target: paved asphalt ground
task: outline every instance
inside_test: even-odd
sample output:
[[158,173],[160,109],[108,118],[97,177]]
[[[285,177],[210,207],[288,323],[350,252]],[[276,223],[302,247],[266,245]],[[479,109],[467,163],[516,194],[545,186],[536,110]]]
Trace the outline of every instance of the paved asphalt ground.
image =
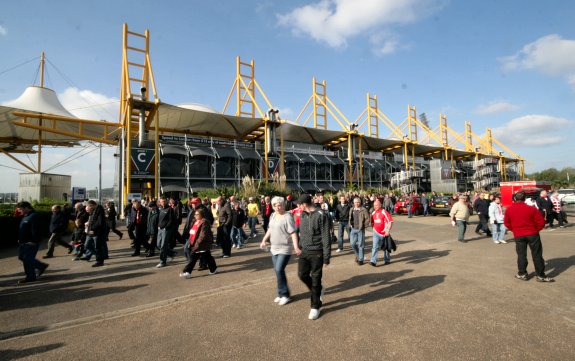
[[[533,278],[526,282],[515,279],[516,261],[515,243],[495,245],[490,239],[473,234],[474,224],[467,230],[468,243],[459,243],[447,217],[416,217],[396,216],[393,234],[398,241],[398,252],[392,255],[392,264],[379,266],[357,265],[347,242],[345,252],[334,253],[331,265],[324,270],[325,300],[319,320],[308,320],[309,294],[297,277],[297,261],[294,255],[286,270],[294,301],[282,307],[274,303],[276,284],[270,256],[258,248],[259,239],[251,240],[245,248],[234,252],[232,258],[218,259],[218,275],[208,275],[206,271],[194,271],[191,280],[178,278],[185,261],[181,250],[172,264],[162,269],[155,269],[158,260],[130,256],[129,240],[112,235],[109,244],[111,258],[103,268],[93,268],[85,261],[74,262],[63,247],[58,247],[45,275],[37,283],[15,286],[24,273],[14,249],[0,251],[0,360],[32,359],[45,360],[440,360],[575,360],[575,226],[541,231],[548,275],[557,278],[555,283],[539,283]],[[372,248],[369,234],[366,251]],[[529,272],[535,276],[530,258]]]

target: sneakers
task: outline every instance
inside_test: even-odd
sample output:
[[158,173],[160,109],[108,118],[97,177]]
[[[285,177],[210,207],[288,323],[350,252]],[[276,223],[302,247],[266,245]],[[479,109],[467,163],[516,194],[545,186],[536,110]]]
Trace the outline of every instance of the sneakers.
[[542,277],[540,276],[536,276],[536,280],[539,282],[553,282],[556,281],[552,278],[547,276]]
[[182,272],[184,273],[180,273],[180,277],[183,278],[187,279],[191,278],[191,274],[188,272]]
[[503,244],[507,244],[508,242],[504,240],[500,240],[499,242]]
[[214,275],[218,272],[217,269],[217,268],[213,270],[215,271],[211,271],[207,274],[211,275]]
[[104,263],[102,262],[97,262],[93,264],[92,267],[100,267],[104,266]]
[[278,303],[279,302],[281,298],[279,296],[274,299],[274,303]]
[[496,244],[499,244],[501,242],[497,240],[492,241]]
[[515,277],[516,278],[523,281],[528,281],[528,275],[526,274],[516,274]]
[[161,262],[154,267],[156,268],[161,268],[166,267],[166,264]]
[[318,318],[320,314],[320,310],[318,309],[313,309],[313,307],[310,311],[308,318],[308,319],[313,320],[319,319]]
[[232,248],[236,248],[236,247],[235,243],[233,246],[232,244]]
[[341,251],[343,250],[338,248],[336,251],[336,253],[338,253],[343,252]]
[[278,300],[278,305],[284,305],[290,302],[292,300],[288,297],[281,297],[279,301]]
[[372,262],[369,262],[370,265],[374,267],[377,267],[376,263]]

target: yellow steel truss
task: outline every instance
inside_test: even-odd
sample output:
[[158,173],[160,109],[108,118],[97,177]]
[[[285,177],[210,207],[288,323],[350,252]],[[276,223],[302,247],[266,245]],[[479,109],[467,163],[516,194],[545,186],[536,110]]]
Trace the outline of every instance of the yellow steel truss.
[[[129,31],[127,24],[123,24],[123,39],[122,62],[120,118],[124,133],[123,148],[125,150],[123,159],[125,172],[123,190],[123,203],[127,202],[127,194],[131,192],[131,161],[132,139],[134,135],[139,135],[139,130],[132,129],[134,123],[138,125],[140,109],[144,109],[145,119],[144,129],[149,130],[154,120],[155,137],[154,141],[155,145],[154,169],[155,179],[153,193],[154,197],[159,195],[158,153],[159,131],[159,120],[158,107],[160,103],[158,96],[152,69],[150,53],[150,33],[147,29],[143,34]],[[150,89],[153,95],[153,101],[147,100]],[[140,93],[135,93],[132,89],[138,89]]]

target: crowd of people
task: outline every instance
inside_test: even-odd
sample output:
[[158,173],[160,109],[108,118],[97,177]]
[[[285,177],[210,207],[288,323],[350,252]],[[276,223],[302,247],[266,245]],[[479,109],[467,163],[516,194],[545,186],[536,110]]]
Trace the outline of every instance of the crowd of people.
[[[393,194],[365,195],[349,192],[336,197],[304,194],[295,199],[291,196],[238,199],[234,196],[211,199],[190,198],[185,205],[176,198],[160,197],[156,200],[130,200],[122,211],[131,245],[133,257],[160,258],[156,268],[166,267],[175,257],[177,243],[182,244],[186,263],[179,276],[188,280],[199,262],[197,271],[208,270],[210,275],[217,274],[218,266],[211,250],[220,248],[219,258],[231,258],[233,249],[242,249],[250,239],[258,237],[258,223],[262,229],[260,248],[270,251],[277,282],[277,293],[274,302],[284,306],[292,300],[284,271],[292,255],[298,255],[298,277],[310,290],[310,320],[319,318],[325,289],[321,281],[323,267],[330,263],[332,244],[337,244],[336,253],[342,252],[347,238],[357,265],[362,266],[365,262],[377,268],[380,250],[383,254],[383,265],[389,264],[396,245],[391,235],[396,198]],[[453,226],[458,228],[457,239],[464,243],[466,229],[473,209],[479,218],[475,232],[492,238],[494,243],[507,243],[505,236],[508,230],[513,231],[518,259],[518,279],[527,280],[527,247],[530,246],[538,282],[553,282],[545,273],[539,231],[545,227],[552,227],[555,219],[562,228],[567,221],[554,194],[549,197],[544,190],[536,202],[529,202],[524,192],[515,193],[513,205],[504,212],[500,195],[486,193],[454,194],[450,202],[450,218]],[[89,261],[94,257],[93,267],[101,267],[109,257],[107,243],[112,232],[120,240],[124,234],[116,228],[118,213],[113,202],[103,204],[90,200],[84,203],[76,203],[72,212],[66,212],[58,205],[53,206],[47,251],[43,258],[53,258],[56,244],[66,248],[68,254],[74,253],[74,261]],[[41,231],[37,215],[30,203],[21,201],[16,207],[23,217],[20,224],[19,243],[19,258],[23,262],[26,277],[18,283],[33,282],[45,272],[49,265],[36,259],[41,239]],[[408,202],[417,196],[425,206],[436,194],[412,194],[403,197]],[[365,254],[365,240],[368,227],[372,232],[372,246],[370,255]],[[65,242],[63,236],[72,220],[74,224],[71,242]],[[426,206],[423,216],[428,214]]]

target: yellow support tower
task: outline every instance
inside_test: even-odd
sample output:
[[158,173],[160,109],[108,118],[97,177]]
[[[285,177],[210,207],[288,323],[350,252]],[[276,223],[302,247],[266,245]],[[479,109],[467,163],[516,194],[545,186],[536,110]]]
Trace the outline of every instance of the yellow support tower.
[[[269,113],[263,111],[257,100],[259,94],[263,99],[270,112],[274,110],[272,105],[260,86],[255,77],[255,64],[253,59],[248,63],[242,61],[238,55],[236,58],[236,77],[233,84],[223,109],[222,113],[225,113],[232,97],[235,93],[236,105],[235,115],[245,117],[256,118],[256,110],[258,116],[262,118],[262,122],[248,133],[243,140],[252,141],[264,137],[264,164],[268,165],[268,157],[270,149],[270,136],[279,123],[271,120]],[[267,166],[262,166],[263,179],[267,182],[269,177]],[[283,152],[282,150],[280,162],[280,176],[284,176]]]
[[[145,139],[145,132],[151,128],[154,120],[155,148],[154,167],[155,181],[152,196],[159,196],[158,156],[159,152],[159,129],[158,108],[160,101],[158,97],[152,70],[150,54],[150,34],[148,29],[143,34],[129,31],[127,24],[123,24],[123,46],[121,88],[120,119],[124,131],[122,140],[124,171],[122,179],[123,183],[123,205],[127,200],[127,196],[131,191],[131,162],[132,138],[137,135],[141,144]],[[148,101],[150,89],[153,95],[153,101]],[[134,92],[136,88],[138,92]]]
[[367,117],[369,125],[368,132],[369,136],[379,138],[379,134],[378,127],[379,123],[378,114],[378,106],[377,95],[375,95],[372,98],[368,92],[367,97]]

